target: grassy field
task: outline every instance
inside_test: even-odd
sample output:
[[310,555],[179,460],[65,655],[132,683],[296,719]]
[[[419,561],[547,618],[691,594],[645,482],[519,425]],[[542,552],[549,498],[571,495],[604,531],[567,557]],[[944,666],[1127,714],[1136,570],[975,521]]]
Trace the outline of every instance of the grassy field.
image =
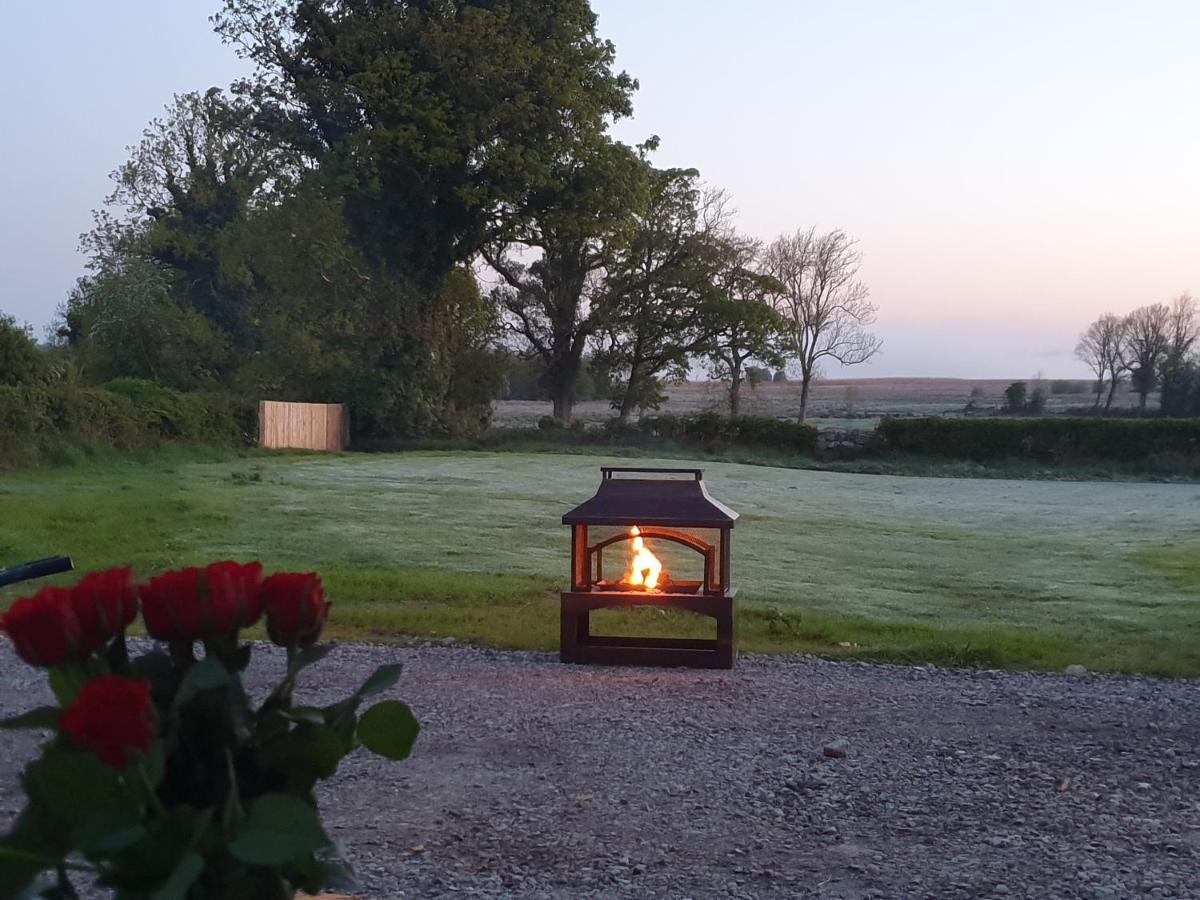
[[[1200,486],[906,478],[704,463],[712,493],[743,513],[734,535],[734,576],[744,602],[740,625],[743,649],[986,666],[1060,668],[1073,662],[1100,669],[1200,675]],[[397,640],[419,635],[450,636],[502,646],[551,648],[557,645],[557,596],[567,571],[568,543],[560,514],[595,491],[603,458],[547,454],[435,452],[344,456],[268,455],[203,459],[165,455],[0,475],[0,565],[52,554],[71,554],[83,570],[130,562],[142,576],[164,568],[225,558],[261,558],[267,567],[321,571],[334,600],[337,637]],[[644,632],[701,627],[651,612],[608,625]]]

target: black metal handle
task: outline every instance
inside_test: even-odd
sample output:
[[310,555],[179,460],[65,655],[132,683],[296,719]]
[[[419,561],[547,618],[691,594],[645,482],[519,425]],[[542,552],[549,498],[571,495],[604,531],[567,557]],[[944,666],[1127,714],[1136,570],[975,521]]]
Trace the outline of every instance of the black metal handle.
[[45,577],[63,572],[69,571],[74,568],[72,558],[59,556],[47,558],[0,570],[0,587],[28,580]]
[[660,474],[687,474],[692,476],[698,481],[703,479],[703,469],[685,468],[645,467],[601,467],[603,478],[608,480],[615,473],[637,473]]

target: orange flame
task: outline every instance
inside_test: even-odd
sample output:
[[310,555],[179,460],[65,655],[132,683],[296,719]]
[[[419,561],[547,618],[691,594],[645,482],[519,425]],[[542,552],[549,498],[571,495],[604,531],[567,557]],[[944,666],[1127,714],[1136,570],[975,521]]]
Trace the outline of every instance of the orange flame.
[[632,540],[630,568],[625,577],[625,582],[636,587],[640,587],[648,591],[656,590],[663,570],[662,564],[650,550],[643,539],[639,528],[635,526],[630,529]]

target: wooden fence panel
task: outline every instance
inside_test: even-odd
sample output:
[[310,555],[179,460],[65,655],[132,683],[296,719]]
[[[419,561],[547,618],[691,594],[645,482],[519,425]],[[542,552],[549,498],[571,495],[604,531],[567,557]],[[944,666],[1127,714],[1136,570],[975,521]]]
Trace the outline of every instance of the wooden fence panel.
[[343,451],[349,448],[349,420],[344,404],[319,404],[273,401],[260,401],[260,445],[267,448],[289,448],[325,451]]

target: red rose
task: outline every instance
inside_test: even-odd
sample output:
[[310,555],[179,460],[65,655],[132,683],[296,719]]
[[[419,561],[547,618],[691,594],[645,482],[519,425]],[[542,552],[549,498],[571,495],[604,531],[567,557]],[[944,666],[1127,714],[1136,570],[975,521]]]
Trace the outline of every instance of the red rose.
[[71,591],[71,605],[79,625],[82,643],[92,649],[96,649],[121,632],[133,621],[137,613],[137,598],[131,568],[125,567],[87,574]]
[[261,617],[263,608],[260,587],[262,576],[262,565],[258,562],[242,564],[232,561],[224,561],[211,564],[206,568],[208,591],[208,601],[206,625],[212,634],[227,634],[254,623]]
[[0,629],[9,635],[19,656],[29,664],[48,667],[86,656],[91,648],[82,646],[78,622],[72,608],[72,591],[58,587],[45,587],[34,596],[17,599],[0,620]]
[[268,634],[273,643],[282,646],[309,646],[317,640],[328,617],[331,604],[324,601],[323,591],[319,575],[315,573],[276,573],[265,580],[262,585],[262,593],[267,619]]
[[107,675],[85,683],[76,700],[63,714],[60,721],[61,729],[79,747],[93,751],[105,765],[123,771],[130,763],[130,751],[148,752],[153,743],[155,727],[149,682],[128,680],[117,676]]
[[143,617],[148,633],[154,638],[167,641],[197,639],[201,633],[202,614],[201,601],[203,570],[195,567],[190,567],[179,570],[166,572],[137,587],[141,599]]
[[257,562],[246,564],[226,561],[213,564],[204,569],[193,567],[163,573],[139,587],[144,621],[151,636],[165,641],[192,640],[227,635],[258,620],[262,612],[262,603],[260,595],[261,564]]

